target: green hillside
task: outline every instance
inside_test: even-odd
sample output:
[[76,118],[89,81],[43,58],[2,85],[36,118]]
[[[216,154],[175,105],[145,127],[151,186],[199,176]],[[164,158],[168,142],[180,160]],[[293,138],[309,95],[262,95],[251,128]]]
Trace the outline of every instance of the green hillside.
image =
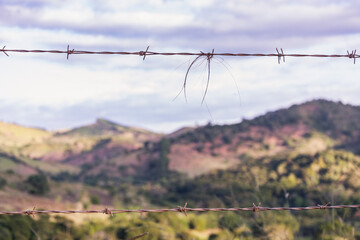
[[24,127],[16,124],[0,122],[0,146],[2,147],[6,147],[21,146],[29,143],[40,142],[47,138],[52,134],[44,130],[34,128]]
[[[5,168],[0,168],[0,172],[8,170],[10,168],[14,171],[23,174],[28,174],[41,171],[50,174],[55,174],[61,172],[67,172],[74,173],[78,172],[78,168],[77,159],[86,158],[90,158],[93,163],[95,159],[104,158],[107,153],[111,156],[116,156],[119,152],[117,149],[131,150],[141,148],[144,142],[156,139],[161,135],[140,129],[122,126],[110,121],[102,119],[98,119],[94,124],[73,129],[65,132],[50,132],[38,129],[19,126],[19,125],[0,122],[0,152],[3,152],[8,158],[3,158],[0,163]],[[17,161],[9,160],[12,159],[17,159]]]
[[[161,135],[120,125],[100,118],[96,123],[60,133],[49,133],[41,130],[36,141],[1,145],[0,164],[0,199],[6,200],[5,206],[11,206],[11,196],[15,194],[24,198],[34,199],[29,178],[34,174],[46,176],[51,190],[36,198],[39,201],[70,204],[75,202],[85,208],[101,208],[99,204],[121,208],[149,208],[176,207],[187,202],[189,207],[251,207],[253,203],[265,206],[305,206],[323,204],[360,204],[360,158],[359,154],[360,108],[354,106],[323,100],[314,100],[231,125],[208,125],[196,128],[187,128],[168,135]],[[119,215],[104,221],[86,220],[79,225],[64,218],[54,219],[50,225],[46,218],[34,221],[28,218],[0,217],[0,235],[9,234],[14,227],[13,222],[17,221],[29,226],[44,239],[88,239],[90,234],[93,239],[129,239],[147,231],[149,235],[142,239],[344,239],[360,239],[360,213],[358,209],[338,209],[331,210],[242,213],[227,212],[194,214],[190,213],[188,217],[178,214]],[[33,231],[17,230],[29,240],[36,237]],[[62,226],[65,221],[71,232],[70,236]],[[40,230],[45,225],[52,230],[47,232]],[[18,200],[12,204],[20,206]]]
[[279,110],[240,124],[241,127],[254,126],[264,126],[270,129],[276,130],[287,125],[298,125],[302,124],[308,128],[325,134],[333,139],[338,141],[338,148],[345,148],[358,153],[360,152],[359,144],[360,138],[360,121],[357,120],[360,118],[360,107],[348,105],[338,102],[337,103],[324,100],[317,100],[294,106],[287,109]]

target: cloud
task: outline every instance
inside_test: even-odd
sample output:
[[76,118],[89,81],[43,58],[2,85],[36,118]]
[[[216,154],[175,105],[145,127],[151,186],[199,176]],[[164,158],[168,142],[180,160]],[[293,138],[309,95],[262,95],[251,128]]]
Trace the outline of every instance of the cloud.
[[[66,55],[44,54],[21,54],[11,53],[9,59],[1,53],[0,62],[2,69],[0,95],[0,113],[4,120],[32,126],[43,126],[50,129],[76,126],[89,123],[98,117],[104,117],[129,125],[135,125],[159,131],[170,131],[184,125],[212,121],[222,123],[238,121],[244,117],[249,118],[267,111],[319,97],[359,104],[360,84],[353,78],[360,73],[357,65],[353,65],[351,59],[296,59],[288,57],[285,64],[277,65],[277,58],[214,58],[211,64],[210,88],[206,97],[206,105],[201,105],[207,78],[206,61],[192,69],[189,76],[187,92],[188,100],[186,105],[183,95],[172,101],[181,88],[186,70],[193,58],[189,57],[175,57],[149,56],[144,62],[140,56],[89,56],[71,55],[67,62]],[[190,1],[135,0],[131,1],[61,0],[0,0],[0,43],[10,48],[66,49],[67,44],[78,50],[112,50],[135,51],[144,50],[149,44],[152,51],[211,51],[214,47],[216,52],[275,52],[276,47],[283,47],[286,53],[335,53],[342,54],[357,47],[360,40],[360,16],[357,11],[360,3],[353,1],[320,0],[315,2],[310,0],[300,1],[289,0],[229,1],[212,0]]]
[[[356,1],[349,2],[327,1],[320,1],[316,3],[305,1],[259,1],[255,3],[247,1],[202,1],[195,3],[191,1],[131,1],[131,3],[124,1],[101,1],[78,1],[74,2],[64,1],[53,1],[49,3],[42,1],[30,1],[25,5],[20,2],[2,1],[0,18],[2,25],[16,27],[22,29],[41,29],[54,32],[56,30],[60,36],[62,30],[72,34],[83,35],[101,36],[97,44],[107,38],[143,40],[142,46],[149,42],[161,46],[181,47],[197,49],[210,46],[226,50],[243,48],[248,49],[263,49],[264,42],[275,42],[280,45],[289,47],[302,46],[308,46],[311,42],[316,43],[328,37],[347,34],[355,34],[360,32],[360,17],[356,10],[359,5]],[[87,41],[82,41],[85,45]]]

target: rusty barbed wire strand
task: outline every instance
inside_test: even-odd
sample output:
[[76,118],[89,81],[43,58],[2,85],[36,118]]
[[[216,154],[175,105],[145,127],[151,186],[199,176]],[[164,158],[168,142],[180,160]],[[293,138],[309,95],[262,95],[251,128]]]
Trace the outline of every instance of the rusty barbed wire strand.
[[147,56],[159,55],[164,56],[195,56],[195,57],[187,69],[183,83],[183,86],[181,90],[174,99],[176,99],[183,91],[186,103],[187,101],[186,87],[188,76],[195,63],[201,59],[205,58],[207,62],[207,81],[205,91],[202,99],[201,104],[203,104],[209,88],[210,78],[210,72],[211,68],[210,65],[213,58],[217,56],[228,57],[277,57],[278,63],[279,65],[282,59],[285,63],[285,57],[302,57],[325,58],[346,58],[353,59],[354,65],[356,62],[356,58],[360,58],[360,55],[356,53],[356,49],[349,52],[348,50],[346,54],[285,54],[283,49],[281,47],[280,50],[276,47],[276,53],[216,53],[213,48],[211,52],[206,52],[208,53],[202,51],[198,52],[159,52],[149,51],[150,46],[147,46],[146,51],[137,51],[133,52],[123,51],[98,51],[80,50],[70,49],[70,46],[68,44],[66,50],[40,50],[18,49],[7,49],[5,44],[4,48],[0,48],[0,52],[2,52],[9,57],[9,52],[18,53],[45,53],[62,54],[66,54],[66,59],[68,60],[70,55],[75,55],[73,54],[82,55],[86,54],[93,55],[136,55],[142,57],[144,61]]
[[9,53],[45,53],[62,54],[66,54],[67,60],[69,57],[69,55],[75,55],[73,54],[82,55],[135,55],[143,57],[143,61],[148,56],[158,55],[165,56],[204,56],[208,58],[215,56],[240,57],[277,57],[279,64],[281,59],[285,62],[285,57],[303,57],[326,58],[347,58],[354,59],[355,64],[356,58],[360,58],[360,55],[356,53],[356,49],[349,52],[348,50],[346,54],[290,54],[292,53],[285,54],[282,48],[280,48],[280,52],[276,47],[276,53],[217,53],[213,51],[206,53],[201,51],[199,52],[160,52],[148,51],[150,46],[147,47],[145,51],[136,51],[132,52],[126,51],[98,51],[80,50],[70,49],[69,44],[66,50],[44,50],[22,49],[7,49],[6,46],[0,49],[0,52],[2,52],[7,56],[9,56]]
[[145,232],[145,233],[138,235],[134,237],[132,237],[126,240],[133,240],[141,238],[149,234],[149,232]]
[[0,211],[0,215],[23,215],[34,216],[37,214],[82,214],[101,213],[111,215],[123,213],[155,213],[176,212],[183,213],[187,216],[188,212],[212,212],[235,211],[249,211],[253,212],[272,211],[292,211],[315,210],[335,209],[352,208],[360,208],[360,204],[350,205],[330,205],[330,202],[324,205],[311,206],[299,207],[262,207],[260,202],[257,206],[254,202],[252,207],[236,208],[191,208],[187,207],[187,203],[185,203],[184,207],[180,206],[176,208],[162,209],[112,209],[106,208],[102,210],[43,210],[36,210],[34,207],[32,210],[18,211]]

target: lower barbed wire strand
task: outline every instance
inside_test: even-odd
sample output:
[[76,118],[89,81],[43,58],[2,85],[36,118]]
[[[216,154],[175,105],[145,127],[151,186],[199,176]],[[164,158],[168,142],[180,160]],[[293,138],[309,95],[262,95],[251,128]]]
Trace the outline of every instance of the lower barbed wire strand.
[[336,209],[347,208],[360,208],[360,204],[350,205],[327,205],[329,204],[315,206],[295,207],[261,207],[260,204],[257,207],[254,203],[253,207],[237,208],[194,208],[182,207],[166,209],[110,209],[108,208],[100,210],[35,210],[13,211],[0,211],[0,215],[25,215],[48,214],[79,214],[102,213],[108,214],[133,213],[153,213],[176,212],[184,213],[189,212],[210,212],[233,211],[282,211],[287,210],[291,211],[312,210]]

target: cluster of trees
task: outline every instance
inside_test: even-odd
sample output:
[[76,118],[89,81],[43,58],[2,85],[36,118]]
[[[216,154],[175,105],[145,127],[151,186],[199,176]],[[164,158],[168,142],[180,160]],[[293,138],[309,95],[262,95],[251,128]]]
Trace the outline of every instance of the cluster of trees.
[[6,179],[1,177],[0,178],[0,189],[4,188],[7,183]]
[[[146,200],[157,206],[173,207],[188,202],[188,207],[250,207],[252,203],[262,202],[262,206],[305,206],[330,203],[335,204],[358,204],[360,200],[360,157],[343,150],[329,150],[313,155],[299,155],[294,152],[275,157],[266,157],[257,159],[247,158],[238,167],[228,170],[218,170],[191,180],[168,169],[171,140],[165,138],[152,146],[148,146],[147,151],[155,151],[153,165],[150,166],[148,174],[155,177],[144,176],[143,182],[139,179],[127,182],[116,179],[107,179],[105,175],[90,176],[82,180],[94,186],[101,181],[106,183],[106,187],[111,195],[127,207],[141,206]],[[107,221],[89,221],[79,225],[63,217],[50,218],[46,215],[38,215],[36,219],[26,216],[0,216],[0,239],[129,239],[145,232],[150,232],[141,239],[303,239],[333,239],[337,237],[344,239],[360,239],[358,213],[357,209],[340,209],[293,212],[266,212],[256,213],[230,212],[191,214],[187,217],[174,213],[165,214],[123,215],[112,217]],[[51,189],[47,177],[41,173],[27,177],[22,187],[31,194],[44,195]],[[183,135],[195,143],[221,138],[225,144],[231,140],[224,137],[218,127],[208,125],[196,134]],[[52,178],[57,181],[76,181],[75,177],[67,173],[60,173]],[[6,187],[7,183],[6,179],[0,177],[0,189]],[[95,196],[90,196],[91,203],[97,204],[101,201]],[[83,166],[83,171],[87,171],[87,166]]]
[[[50,191],[50,186],[47,177],[43,174],[33,174],[35,175],[30,175],[26,180],[18,184],[18,188],[22,190],[24,190],[31,194],[38,195],[44,195]],[[3,177],[0,176],[0,189],[4,189],[4,187],[8,184],[7,180]]]
[[[191,180],[179,174],[170,173],[167,166],[168,162],[167,156],[170,144],[167,140],[162,140],[158,146],[160,152],[156,167],[157,174],[167,178],[158,178],[136,185],[128,183],[109,185],[113,196],[119,199],[124,204],[141,204],[143,200],[135,196],[141,196],[158,206],[173,207],[188,202],[189,207],[231,207],[235,206],[250,207],[252,203],[262,202],[262,206],[303,206],[325,204],[330,201],[334,204],[356,204],[360,202],[360,185],[359,181],[360,158],[352,153],[341,150],[329,150],[313,155],[297,155],[293,153],[285,156],[271,157],[266,157],[259,159],[248,159],[238,167],[230,170],[218,170]],[[338,210],[324,210],[293,212],[229,213],[216,213],[194,214],[187,218],[177,214],[150,214],[141,218],[134,217],[114,218],[108,225],[96,223],[92,223],[95,229],[91,234],[83,230],[84,236],[88,237],[92,234],[100,239],[99,234],[107,239],[128,239],[145,232],[150,232],[144,239],[256,239],[260,238],[273,239],[332,239],[336,236],[348,239],[360,238],[360,234],[356,227],[358,226],[356,209],[340,209]]]
[[37,174],[29,176],[25,182],[25,187],[27,191],[31,194],[39,195],[43,195],[50,191],[50,187],[46,176],[43,174]]
[[[220,170],[189,180],[183,178],[173,179],[160,183],[165,190],[156,192],[150,190],[146,193],[154,203],[165,205],[187,202],[189,206],[204,207],[216,207],[251,206],[251,204],[261,202],[263,206],[305,206],[323,204],[330,202],[334,204],[358,204],[360,200],[360,170],[360,158],[349,152],[338,150],[327,150],[314,156],[308,155],[292,155],[274,158],[250,159],[235,169],[229,170]],[[284,215],[273,213],[268,223],[266,219],[267,214],[261,213],[264,223],[253,224],[254,219],[250,216],[244,219],[251,236],[260,236],[267,235],[269,231],[287,231],[286,235],[308,237],[319,236],[323,239],[332,239],[332,235],[360,237],[354,227],[357,223],[356,218],[357,214],[356,210],[343,209],[343,210],[301,212],[294,212]],[[299,227],[289,229],[288,222]],[[235,229],[229,228],[232,234],[236,233]],[[256,226],[263,226],[257,230]]]
[[[131,239],[142,234],[147,233],[142,239],[163,240],[184,240],[188,239],[199,240],[207,239],[212,240],[232,239],[237,240],[243,239],[247,240],[258,239],[287,239],[334,239],[337,237],[340,239],[358,239],[360,234],[354,227],[340,220],[316,222],[314,220],[311,224],[317,224],[315,229],[311,228],[307,229],[309,236],[304,235],[300,230],[300,223],[296,216],[288,212],[237,213],[233,212],[228,212],[216,213],[211,212],[199,214],[189,213],[187,217],[179,213],[161,213],[145,214],[141,216],[131,214],[116,215],[106,220],[96,220],[95,216],[92,220],[87,220],[81,224],[76,224],[72,221],[62,216],[37,215],[35,219],[29,216],[13,215],[15,216],[0,216],[0,240],[18,240],[57,239],[76,240],[95,239],[120,240]],[[323,213],[314,213],[311,218],[319,218]]]
[[[334,204],[358,204],[360,200],[360,157],[344,150],[328,150],[314,155],[300,155],[292,154],[270,158],[248,159],[236,168],[229,170],[218,170],[191,180],[179,174],[175,174],[168,170],[168,157],[170,142],[164,138],[157,147],[160,153],[157,159],[156,174],[164,177],[151,180],[151,184],[147,181],[142,184],[116,183],[107,186],[112,195],[128,207],[136,205],[141,206],[145,199],[157,206],[173,207],[188,202],[188,207],[250,207],[252,203],[262,202],[262,206],[302,206],[324,204],[330,201]],[[360,238],[356,209],[339,209],[293,212],[236,213],[232,212],[192,214],[187,217],[177,213],[161,214],[151,214],[140,216],[118,215],[105,222],[92,221],[77,225],[65,218],[59,217],[54,218],[44,215],[36,216],[36,220],[27,216],[0,216],[0,240],[5,239],[128,239],[145,232],[150,233],[142,239],[254,239],[262,238],[271,239],[332,239],[336,236],[348,239]],[[47,177],[41,174],[36,174],[25,179],[23,186],[30,194],[45,195],[50,189]],[[99,199],[93,196],[90,201],[94,204],[99,203]],[[0,188],[7,184],[5,179],[0,179]]]

